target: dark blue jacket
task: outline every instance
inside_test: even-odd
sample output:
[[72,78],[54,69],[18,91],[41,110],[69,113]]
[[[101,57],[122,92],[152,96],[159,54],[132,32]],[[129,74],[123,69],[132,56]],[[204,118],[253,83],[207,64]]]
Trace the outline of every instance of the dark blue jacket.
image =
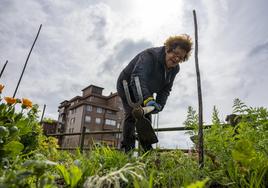
[[[157,94],[156,98],[156,102],[160,104],[163,108],[165,106],[166,102],[171,90],[175,76],[180,70],[179,64],[175,67],[169,70],[166,69],[165,64],[165,47],[164,46],[160,47],[151,48],[147,49],[138,54],[123,70],[119,76],[117,85],[119,96],[122,96],[122,81],[125,80],[129,83],[133,91],[134,79],[135,75],[139,77],[141,87],[144,101],[149,97],[153,96],[153,92]],[[135,97],[137,100],[137,96],[136,92],[133,92]]]

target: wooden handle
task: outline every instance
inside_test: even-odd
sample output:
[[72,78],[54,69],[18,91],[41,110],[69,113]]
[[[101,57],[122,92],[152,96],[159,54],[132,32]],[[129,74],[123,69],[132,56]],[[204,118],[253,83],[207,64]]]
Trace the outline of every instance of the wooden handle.
[[155,108],[154,106],[146,106],[148,107],[143,107],[143,111],[144,115],[149,113],[153,111]]

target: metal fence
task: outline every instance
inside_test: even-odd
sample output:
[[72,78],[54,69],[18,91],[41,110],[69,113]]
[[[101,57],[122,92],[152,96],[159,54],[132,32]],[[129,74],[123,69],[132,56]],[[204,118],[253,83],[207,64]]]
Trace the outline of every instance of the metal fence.
[[[94,131],[86,132],[86,127],[83,127],[83,128],[82,132],[72,133],[63,133],[51,134],[47,134],[47,136],[59,137],[62,136],[69,136],[80,135],[81,137],[81,139],[79,147],[80,151],[88,150],[91,148],[89,147],[84,147],[84,145],[85,135],[104,134],[122,134],[122,130],[118,130],[102,131]],[[154,131],[157,132],[182,131],[193,130],[192,128],[182,127],[171,127],[167,128],[154,128]],[[73,150],[77,149],[77,147],[60,147],[59,150]],[[202,128],[206,129],[211,127],[211,125],[206,125]],[[162,151],[168,151],[173,149],[159,149]],[[188,150],[186,149],[179,149],[185,152],[188,152]]]

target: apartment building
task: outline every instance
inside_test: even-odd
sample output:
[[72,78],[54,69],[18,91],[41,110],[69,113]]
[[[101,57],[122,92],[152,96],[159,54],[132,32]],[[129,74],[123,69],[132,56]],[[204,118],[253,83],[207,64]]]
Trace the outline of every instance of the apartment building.
[[[63,101],[58,108],[59,115],[58,120],[58,133],[81,133],[84,126],[87,132],[93,131],[112,130],[122,130],[123,113],[123,109],[121,101],[117,93],[112,93],[108,96],[104,96],[102,92],[104,88],[98,87],[100,86],[90,85],[82,90],[82,96],[76,96],[72,99]],[[94,143],[103,143],[107,145],[115,147],[119,147],[121,134],[101,134],[95,135],[85,135],[84,144],[85,147],[90,147]],[[81,140],[81,135],[74,135],[72,136],[62,136],[59,139],[59,145],[64,148],[73,147],[79,147]]]

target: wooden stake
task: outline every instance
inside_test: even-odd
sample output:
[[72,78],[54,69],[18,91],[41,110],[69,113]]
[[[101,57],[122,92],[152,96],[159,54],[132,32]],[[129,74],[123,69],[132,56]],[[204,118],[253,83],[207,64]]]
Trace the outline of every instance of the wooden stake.
[[8,62],[8,61],[7,59],[2,69],[0,75],[0,79],[2,75]]
[[203,110],[202,99],[201,82],[199,69],[198,56],[198,35],[197,22],[196,13],[194,9],[193,11],[194,20],[195,36],[195,61],[197,80],[198,98],[198,105],[199,109],[198,113],[199,117],[199,121],[198,140],[198,149],[199,163],[199,167],[202,168],[204,167],[204,161],[203,136]]
[[30,56],[36,41],[39,35],[42,25],[42,23],[39,28],[38,32],[34,41],[31,48],[26,60],[25,64],[24,65],[23,70],[20,77],[15,90],[13,96],[13,98],[15,98],[17,91],[21,81],[23,75],[28,62]]
[[46,104],[44,104],[41,118],[40,123],[42,123],[45,111],[46,107]]

